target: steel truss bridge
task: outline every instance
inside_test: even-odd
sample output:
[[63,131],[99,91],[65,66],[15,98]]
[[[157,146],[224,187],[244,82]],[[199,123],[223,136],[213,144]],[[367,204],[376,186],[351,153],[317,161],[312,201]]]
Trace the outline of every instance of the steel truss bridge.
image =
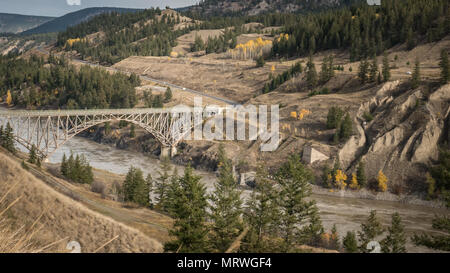
[[[162,154],[170,156],[170,153],[176,153],[176,146],[183,138],[186,134],[190,133],[195,126],[204,121],[203,119],[194,118],[195,114],[194,109],[191,108],[183,110],[167,108],[161,109],[152,108],[150,109],[116,109],[94,110],[46,110],[42,111],[0,110],[0,125],[4,128],[9,123],[12,128],[15,140],[29,150],[34,146],[39,156],[44,160],[48,158],[61,146],[78,134],[94,126],[111,121],[125,121],[141,127],[154,136],[162,144]],[[192,113],[189,115],[181,115],[188,112]]]

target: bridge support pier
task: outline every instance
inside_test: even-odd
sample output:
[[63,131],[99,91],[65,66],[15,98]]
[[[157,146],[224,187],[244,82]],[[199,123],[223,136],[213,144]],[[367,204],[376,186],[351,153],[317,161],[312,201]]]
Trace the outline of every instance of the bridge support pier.
[[177,154],[177,150],[176,146],[169,147],[165,146],[162,146],[161,148],[161,152],[160,157],[161,159],[165,157],[169,157],[169,158],[173,157]]

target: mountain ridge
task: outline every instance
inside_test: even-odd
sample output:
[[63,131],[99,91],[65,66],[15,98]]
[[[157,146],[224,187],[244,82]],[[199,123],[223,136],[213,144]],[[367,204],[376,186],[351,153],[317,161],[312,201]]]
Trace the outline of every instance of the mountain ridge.
[[11,13],[0,13],[0,33],[19,33],[36,27],[40,25],[55,19],[55,17],[44,16],[26,15]]
[[112,12],[126,13],[127,12],[135,12],[141,9],[122,8],[110,7],[92,7],[69,13],[62,16],[54,19],[36,27],[23,32],[20,34],[27,35],[34,34],[38,34],[63,31],[67,29],[67,27],[73,26],[83,22],[95,16],[99,15],[103,13]]

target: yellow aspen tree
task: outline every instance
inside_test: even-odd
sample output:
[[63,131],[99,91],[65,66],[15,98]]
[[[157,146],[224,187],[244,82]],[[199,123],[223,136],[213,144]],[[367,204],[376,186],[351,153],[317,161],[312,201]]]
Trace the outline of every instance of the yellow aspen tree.
[[350,184],[349,187],[353,190],[359,190],[360,187],[358,183],[357,177],[355,173],[352,174],[352,179]]
[[8,106],[11,106],[12,102],[12,97],[11,92],[9,89],[7,92],[6,102]]
[[383,170],[380,170],[377,178],[379,190],[382,192],[386,192],[387,190],[388,179],[387,178],[382,171]]
[[346,180],[347,180],[347,176],[343,171],[339,170],[336,171],[335,179],[335,183],[336,187],[340,189],[340,190],[344,190],[345,189],[347,185]]

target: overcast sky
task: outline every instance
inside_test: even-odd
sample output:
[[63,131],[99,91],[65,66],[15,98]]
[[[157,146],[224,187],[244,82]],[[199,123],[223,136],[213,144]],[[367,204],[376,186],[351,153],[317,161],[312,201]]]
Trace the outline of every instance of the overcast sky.
[[30,15],[53,16],[59,16],[82,9],[90,7],[115,7],[138,8],[143,8],[158,7],[162,8],[169,6],[173,8],[189,6],[197,3],[199,0],[121,0],[44,0],[0,0],[0,13],[12,13]]

